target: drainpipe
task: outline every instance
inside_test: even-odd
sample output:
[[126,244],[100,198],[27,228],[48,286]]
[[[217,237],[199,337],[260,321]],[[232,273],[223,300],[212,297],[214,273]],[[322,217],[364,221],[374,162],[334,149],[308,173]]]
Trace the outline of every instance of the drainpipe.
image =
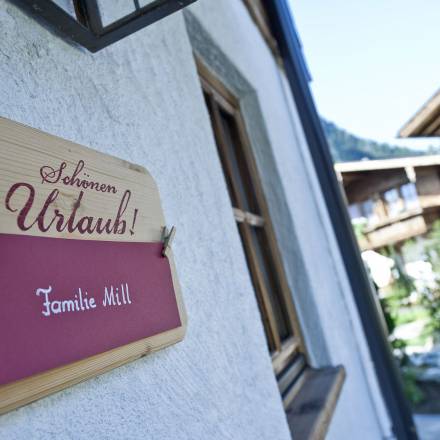
[[353,294],[359,313],[371,356],[391,421],[394,434],[398,440],[414,440],[418,438],[408,403],[404,394],[399,371],[395,362],[375,304],[370,282],[361,258],[360,254],[334,170],[330,152],[309,87],[309,77],[287,0],[268,0],[265,4],[281,54],[293,97],[297,107],[314,165],[347,273]]

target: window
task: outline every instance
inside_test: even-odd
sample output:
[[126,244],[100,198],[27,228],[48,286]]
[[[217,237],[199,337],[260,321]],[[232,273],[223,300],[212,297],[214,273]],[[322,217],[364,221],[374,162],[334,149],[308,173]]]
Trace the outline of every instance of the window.
[[378,217],[376,212],[375,211],[375,203],[373,200],[369,199],[360,203],[360,210],[362,214],[362,217],[366,218],[368,227],[372,227],[378,223]]
[[400,190],[402,197],[404,201],[406,210],[410,211],[411,210],[416,210],[420,208],[420,207],[417,190],[416,185],[411,182],[401,186]]
[[384,198],[386,202],[389,217],[396,217],[402,210],[402,205],[398,190],[395,188],[389,190],[384,193]]
[[264,327],[268,346],[271,355],[274,369],[285,406],[290,403],[299,390],[302,375],[306,366],[299,330],[290,292],[287,285],[271,222],[244,124],[238,102],[228,91],[204,66],[199,63],[199,72],[215,138],[231,201],[231,208],[234,214],[252,280]]
[[353,222],[353,220],[358,220],[362,218],[364,218],[363,217],[360,206],[358,203],[353,203],[348,206],[348,210],[350,218]]

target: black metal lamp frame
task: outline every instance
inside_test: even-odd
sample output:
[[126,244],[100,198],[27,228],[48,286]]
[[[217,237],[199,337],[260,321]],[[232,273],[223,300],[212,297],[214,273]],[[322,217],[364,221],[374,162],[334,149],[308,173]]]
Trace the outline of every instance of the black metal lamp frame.
[[103,25],[97,0],[71,0],[75,9],[76,17],[71,15],[52,0],[10,0],[28,13],[41,19],[57,32],[91,51],[96,52],[145,27],[187,6],[197,0],[157,0],[145,6],[141,7],[138,0],[133,0],[134,6],[133,12],[108,25]]

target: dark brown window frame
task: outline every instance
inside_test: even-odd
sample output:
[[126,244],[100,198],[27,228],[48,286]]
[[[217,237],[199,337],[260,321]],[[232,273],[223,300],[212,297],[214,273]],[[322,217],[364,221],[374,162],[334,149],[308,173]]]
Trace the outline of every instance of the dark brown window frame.
[[[302,361],[307,357],[297,316],[294,306],[290,289],[288,285],[276,239],[273,226],[259,176],[257,167],[247,134],[245,123],[241,114],[239,101],[210,71],[196,56],[198,70],[203,90],[213,113],[213,131],[219,145],[219,153],[229,185],[231,185],[232,166],[225,155],[226,146],[222,144],[221,136],[218,132],[221,125],[219,110],[226,113],[233,118],[237,128],[237,132],[244,157],[249,171],[253,193],[260,212],[242,209],[243,203],[238,204],[242,206],[234,206],[232,199],[231,204],[237,224],[240,229],[243,245],[247,254],[249,266],[269,343],[274,371],[277,376],[282,373],[295,357],[302,356]],[[275,272],[272,276],[276,278],[280,303],[285,307],[284,311],[291,334],[287,339],[281,340],[276,324],[271,300],[264,283],[263,276],[256,262],[257,258],[250,234],[250,228],[262,229],[263,225],[273,267]],[[237,189],[231,199],[240,197]]]

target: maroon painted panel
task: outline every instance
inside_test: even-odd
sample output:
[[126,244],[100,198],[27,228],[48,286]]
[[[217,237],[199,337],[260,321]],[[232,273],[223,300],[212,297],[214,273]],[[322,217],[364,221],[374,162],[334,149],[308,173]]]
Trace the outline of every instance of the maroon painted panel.
[[162,243],[137,243],[63,239],[18,235],[0,234],[0,385],[79,360],[181,326],[172,279],[169,261],[161,255]]

